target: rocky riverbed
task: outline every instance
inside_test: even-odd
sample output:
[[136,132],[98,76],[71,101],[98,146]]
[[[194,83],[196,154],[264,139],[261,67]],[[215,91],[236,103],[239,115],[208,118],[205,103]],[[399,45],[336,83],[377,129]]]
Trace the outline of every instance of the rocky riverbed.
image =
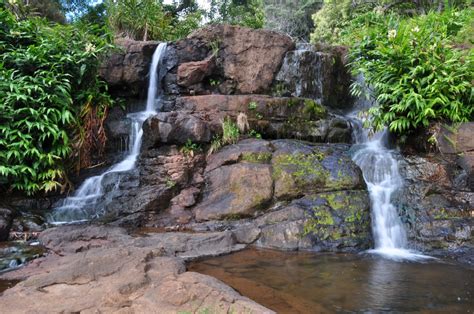
[[[196,32],[187,38],[168,45],[160,86],[165,91],[159,105],[162,111],[144,121],[141,152],[133,169],[125,173],[106,176],[102,182],[104,191],[113,191],[97,217],[87,224],[52,228],[45,221],[44,217],[61,196],[49,195],[34,198],[7,195],[0,204],[0,241],[16,235],[29,238],[38,236],[48,253],[20,269],[0,275],[0,280],[22,280],[16,286],[5,291],[0,300],[6,312],[121,312],[126,313],[161,312],[271,312],[214,278],[186,270],[186,261],[231,253],[249,246],[287,251],[340,252],[360,252],[373,247],[369,194],[360,169],[351,159],[352,124],[343,114],[354,106],[348,90],[351,79],[345,68],[345,48],[296,45],[288,36],[265,30],[253,30],[232,26],[216,25]],[[441,129],[438,134],[439,151],[427,149],[413,138],[397,157],[404,182],[393,201],[408,233],[411,248],[430,254],[455,258],[469,266],[474,262],[473,221],[474,196],[473,179],[473,122],[448,129]],[[101,71],[113,94],[125,98],[130,111],[137,107],[146,91],[147,73],[153,52],[159,43],[118,40],[123,49],[113,55],[103,64]],[[129,124],[125,110],[117,107],[111,111],[106,121],[108,141],[106,157],[96,168],[85,170],[76,178],[78,182],[116,162],[129,147]],[[240,138],[233,144],[209,151],[214,139],[222,137],[222,120],[240,121]],[[141,228],[149,228],[168,232],[155,233],[137,232]]]

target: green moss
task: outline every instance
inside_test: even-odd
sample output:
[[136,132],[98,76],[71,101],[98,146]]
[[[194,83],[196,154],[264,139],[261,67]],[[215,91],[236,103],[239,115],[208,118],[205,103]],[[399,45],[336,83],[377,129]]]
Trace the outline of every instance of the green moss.
[[233,214],[229,214],[225,216],[224,215],[224,220],[230,220],[228,221],[234,220],[238,220],[248,217],[248,215],[246,215],[235,213],[231,213]]
[[290,108],[296,106],[300,104],[300,99],[296,98],[290,98],[287,103],[288,108]]
[[310,115],[315,115],[316,117],[321,118],[326,117],[327,113],[327,110],[321,105],[315,102],[314,100],[310,99],[306,99],[304,100],[305,108],[305,112],[312,114]]
[[245,161],[253,163],[262,163],[266,164],[269,163],[272,157],[272,153],[268,152],[262,152],[258,153],[243,153],[241,158],[244,162]]

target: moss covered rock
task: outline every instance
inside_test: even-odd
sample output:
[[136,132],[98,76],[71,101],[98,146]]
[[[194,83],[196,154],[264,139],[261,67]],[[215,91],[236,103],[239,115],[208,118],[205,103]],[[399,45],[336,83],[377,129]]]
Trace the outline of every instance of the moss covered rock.
[[276,149],[272,159],[273,171],[273,177],[275,181],[275,197],[279,199],[286,199],[317,192],[357,189],[365,189],[365,184],[360,169],[352,161],[348,152],[348,146],[342,145],[312,145],[307,143],[283,140],[273,142]]

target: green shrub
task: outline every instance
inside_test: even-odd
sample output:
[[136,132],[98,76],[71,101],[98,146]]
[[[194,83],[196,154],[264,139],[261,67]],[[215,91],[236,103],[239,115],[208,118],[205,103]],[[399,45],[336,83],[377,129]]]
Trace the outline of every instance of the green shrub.
[[234,25],[239,25],[251,28],[261,28],[264,26],[265,16],[263,9],[263,0],[248,0],[244,1],[230,0],[211,0],[211,6],[209,14],[208,12],[208,17],[211,23],[222,23]]
[[193,143],[191,139],[188,139],[185,144],[180,150],[182,154],[193,157],[195,153],[201,151],[201,147],[199,144],[195,143]]
[[[377,104],[369,110],[372,124],[377,129],[387,126],[395,133],[406,133],[421,127],[427,127],[431,121],[460,122],[473,120],[473,103],[474,57],[473,50],[457,49],[453,41],[458,33],[462,33],[464,27],[472,27],[473,9],[463,11],[446,11],[442,13],[431,13],[410,18],[402,18],[394,14],[378,19],[378,23],[365,28],[360,34],[364,35],[360,41],[354,44],[350,53],[351,67],[355,75],[362,73]],[[358,88],[353,88],[354,93],[358,95]]]
[[[97,36],[98,30],[90,26],[86,29],[74,26],[48,24],[45,20],[37,18],[17,21],[10,12],[0,9],[0,94],[0,186],[6,187],[12,190],[20,190],[30,194],[40,191],[49,191],[55,189],[64,181],[66,166],[64,161],[71,156],[74,147],[78,159],[85,147],[91,148],[97,138],[104,138],[103,130],[93,136],[90,132],[97,131],[104,119],[107,108],[112,102],[110,98],[104,91],[104,84],[97,79],[97,71],[99,64],[99,56],[109,48],[108,37]],[[70,136],[76,136],[73,142]]]
[[161,1],[151,0],[118,0],[118,1],[108,1],[108,18],[109,24],[116,34],[120,34],[138,40],[154,40],[169,41],[179,39],[187,36],[190,32],[199,27],[202,17],[201,12],[189,9],[184,12],[173,12],[167,11]]
[[238,141],[240,136],[240,132],[238,127],[236,123],[232,121],[230,117],[226,117],[222,123],[222,131],[223,129],[222,141],[224,145],[229,144],[234,144]]

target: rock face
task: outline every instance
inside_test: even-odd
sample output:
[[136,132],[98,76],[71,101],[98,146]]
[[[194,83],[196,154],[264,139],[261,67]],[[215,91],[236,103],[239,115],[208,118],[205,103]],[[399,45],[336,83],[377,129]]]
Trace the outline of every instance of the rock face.
[[458,126],[451,126],[453,127],[444,126],[441,128],[441,132],[437,135],[437,140],[440,152],[444,154],[456,154],[461,153],[470,152],[474,151],[474,122],[469,122],[467,123],[463,123]]
[[206,77],[212,74],[215,67],[215,58],[212,56],[200,61],[183,63],[178,66],[177,73],[177,81],[178,85],[185,87],[189,87],[202,81]]
[[[279,68],[286,52],[292,48],[294,44],[290,37],[269,30],[254,30],[237,26],[225,25],[214,25],[196,31],[186,38],[171,45],[169,53],[177,56],[168,62],[167,66],[170,72],[165,79],[166,83],[165,91],[169,94],[184,93],[206,93],[205,90],[215,89],[224,94],[252,94],[266,92],[272,83],[275,75]],[[215,60],[215,68],[210,70],[213,66],[211,60]]]
[[9,236],[9,232],[12,225],[13,217],[13,213],[11,209],[1,206],[0,207],[0,241],[5,241],[7,240]]
[[267,141],[263,140],[243,140],[236,144],[222,148],[219,152],[208,156],[204,175],[204,187],[201,200],[189,209],[195,223],[190,223],[185,227],[197,230],[232,230],[240,243],[253,243],[262,247],[289,250],[308,249],[324,251],[354,251],[370,247],[371,243],[369,201],[360,169],[352,162],[348,153],[348,146],[334,144],[318,145],[292,140]]
[[347,70],[345,62],[346,48],[342,47],[319,47],[309,44],[297,44],[295,50],[287,52],[281,67],[276,77],[273,89],[273,93],[279,95],[291,95],[297,97],[304,97],[314,99],[319,103],[332,108],[350,108],[353,102],[350,96],[349,88],[352,79]]
[[131,97],[141,95],[145,95],[147,86],[149,67],[153,53],[159,42],[147,41],[136,41],[128,39],[117,39],[116,44],[120,47],[121,51],[115,52],[110,56],[107,59],[100,69],[100,76],[106,81],[109,86],[109,91],[118,96],[122,96]]
[[[135,239],[125,234],[120,228],[92,227],[68,227],[49,230],[39,238],[57,254],[52,254],[31,264],[17,272],[9,273],[9,278],[28,278],[0,296],[3,311],[10,313],[94,312],[117,313],[167,313],[212,311],[210,312],[269,313],[273,312],[242,296],[232,289],[218,280],[208,276],[186,271],[184,260],[193,256],[205,256],[206,252],[216,254],[228,253],[239,248],[227,233],[199,235],[178,234],[156,234],[148,238]],[[22,302],[25,296],[31,298],[31,302]]]
[[185,112],[161,112],[145,121],[143,126],[144,132],[144,136],[142,146],[143,150],[156,146],[158,143],[167,144],[184,144],[188,141],[191,141],[195,143],[206,143],[211,141],[211,135],[208,124],[197,116],[189,114]]
[[457,126],[447,127],[449,126],[441,126],[441,130],[437,137],[438,148],[441,153],[450,157],[455,160],[456,164],[464,170],[467,176],[467,182],[471,191],[474,191],[474,122],[469,122],[467,123],[463,123]]
[[212,133],[221,133],[221,124],[225,117],[231,117],[235,122],[239,114],[244,113],[247,118],[250,129],[256,131],[267,138],[295,138],[316,142],[351,143],[351,125],[345,118],[329,113],[326,107],[319,105],[314,101],[306,98],[274,97],[263,95],[204,95],[202,96],[194,96],[180,97],[176,99],[175,110],[185,111],[199,117],[208,124]]
[[417,156],[406,156],[400,163],[401,173],[405,179],[405,185],[398,198],[399,210],[408,230],[412,245],[420,249],[431,251],[444,250],[456,250],[474,246],[472,235],[474,222],[474,190],[468,186],[467,178],[463,172],[459,170],[454,163],[449,163],[437,156],[430,155],[425,157]]

